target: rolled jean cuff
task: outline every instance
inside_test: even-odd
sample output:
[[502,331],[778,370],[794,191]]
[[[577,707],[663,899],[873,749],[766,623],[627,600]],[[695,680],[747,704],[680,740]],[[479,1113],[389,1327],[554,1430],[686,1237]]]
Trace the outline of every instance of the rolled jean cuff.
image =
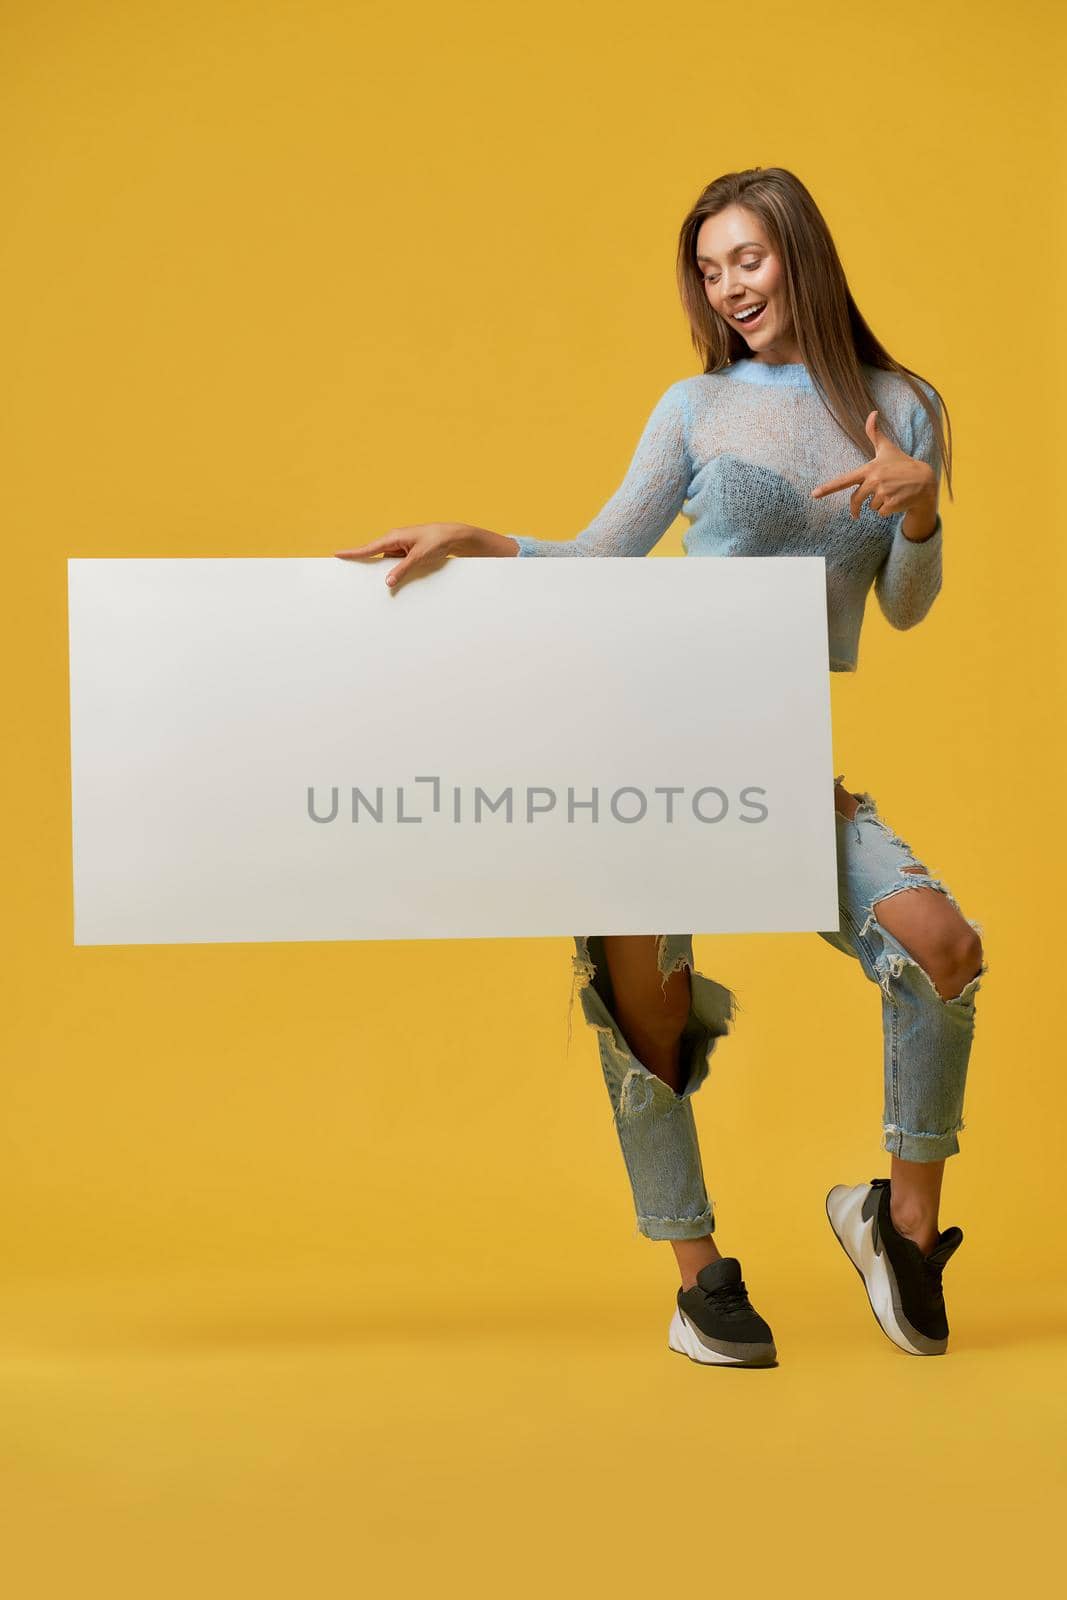
[[942,1160],[960,1152],[960,1148],[957,1131],[935,1134],[911,1133],[892,1125],[885,1125],[883,1129],[883,1149],[904,1160],[916,1162],[932,1162]]
[[715,1223],[712,1209],[710,1207],[694,1218],[672,1218],[637,1215],[637,1228],[639,1233],[652,1240],[686,1240],[706,1237],[714,1232]]

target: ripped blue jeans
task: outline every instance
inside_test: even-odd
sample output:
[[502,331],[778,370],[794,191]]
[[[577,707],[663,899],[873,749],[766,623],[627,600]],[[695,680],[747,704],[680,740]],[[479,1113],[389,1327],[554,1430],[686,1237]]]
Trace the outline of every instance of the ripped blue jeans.
[[[944,884],[926,871],[903,872],[920,864],[910,847],[880,818],[873,796],[863,791],[854,818],[836,813],[840,930],[819,933],[831,946],[858,960],[866,977],[879,986],[883,1028],[883,1149],[911,1161],[936,1161],[958,1152],[966,1077],[975,1024],[975,994],[988,967],[983,957],[979,972],[955,997],[944,1000],[923,968],[878,920],[873,905],[899,892],[926,885],[960,907]],[[656,961],[664,980],[683,965],[689,969],[693,997],[681,1040],[682,1089],[677,1092],[634,1057],[612,1013],[614,1004],[601,936],[576,936],[571,1004],[577,987],[586,1019],[597,1032],[600,1057],[635,1205],[638,1233],[655,1240],[697,1238],[714,1232],[714,1213],[707,1194],[691,1099],[708,1075],[711,1052],[732,1025],[737,1004],[733,992],[694,970],[692,935],[660,935]]]

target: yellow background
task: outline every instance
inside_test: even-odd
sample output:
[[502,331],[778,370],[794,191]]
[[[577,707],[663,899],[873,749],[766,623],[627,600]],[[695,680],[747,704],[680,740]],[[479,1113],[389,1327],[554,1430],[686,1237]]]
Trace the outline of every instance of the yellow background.
[[[1061,945],[1063,340],[1062,9],[1050,2],[662,8],[630,0],[527,6],[189,0],[171,5],[9,1],[1,15],[2,274],[6,917],[0,1181],[0,1468],[13,1596],[170,1595],[528,1594],[751,1586],[748,1592],[899,1595],[901,1584],[992,1595],[1041,1571],[1052,1550],[1063,1315]],[[736,1253],[779,1342],[781,1367],[740,1377],[678,1361],[665,1348],[676,1278],[669,1247],[639,1239],[593,1039],[576,1004],[567,1052],[570,939],[81,949],[72,946],[65,578],[68,556],[321,556],[404,523],[448,518],[556,538],[575,534],[616,487],[655,395],[696,368],[672,278],[680,218],[711,177],[754,164],[791,167],[824,207],[861,309],[890,350],[940,387],[955,431],[956,498],[944,498],[945,591],[920,629],[896,635],[871,605],[856,679],[834,679],[836,759],[984,926],[987,960],[960,1155],[948,1164],[943,1219],[968,1235],[945,1277],[954,1339],[945,1361],[908,1361],[879,1333],[822,1212],[826,1189],[883,1172],[878,991],[815,935],[697,938],[698,967],[737,990],[743,1009],[696,1104],[721,1249]],[[653,558],[680,556],[680,522]]]

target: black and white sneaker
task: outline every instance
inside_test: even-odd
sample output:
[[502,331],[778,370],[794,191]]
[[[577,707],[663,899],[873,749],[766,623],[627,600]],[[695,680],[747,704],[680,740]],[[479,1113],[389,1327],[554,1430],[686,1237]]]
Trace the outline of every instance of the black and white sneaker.
[[937,1355],[946,1352],[949,1331],[941,1281],[943,1268],[963,1239],[962,1229],[954,1226],[940,1232],[936,1245],[925,1257],[917,1245],[894,1228],[890,1211],[890,1179],[877,1178],[855,1186],[836,1185],[826,1196],[826,1211],[835,1235],[864,1280],[870,1305],[883,1331],[901,1350],[914,1355]]
[[770,1327],[751,1306],[738,1259],[727,1257],[706,1265],[698,1271],[696,1284],[688,1289],[678,1288],[676,1307],[669,1331],[668,1347],[700,1363],[750,1367],[776,1365],[776,1351]]

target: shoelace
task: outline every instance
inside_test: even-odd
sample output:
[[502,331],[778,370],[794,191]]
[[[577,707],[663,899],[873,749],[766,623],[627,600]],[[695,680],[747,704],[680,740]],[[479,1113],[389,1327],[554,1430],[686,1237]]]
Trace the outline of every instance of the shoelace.
[[716,1309],[727,1314],[751,1309],[746,1286],[743,1280],[737,1284],[722,1285],[711,1291],[704,1290],[707,1299],[713,1304]]

